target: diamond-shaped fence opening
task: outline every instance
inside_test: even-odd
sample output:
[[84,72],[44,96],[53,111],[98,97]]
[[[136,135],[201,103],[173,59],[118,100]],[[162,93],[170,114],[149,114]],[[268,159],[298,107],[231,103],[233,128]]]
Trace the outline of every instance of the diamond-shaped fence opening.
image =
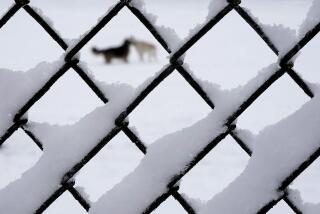
[[[199,23],[203,23],[208,13],[208,6],[211,1],[209,0],[202,0],[201,4],[195,1],[188,1],[181,4],[179,1],[171,2],[170,6],[164,8],[166,12],[167,16],[163,16],[160,9],[158,8],[162,8],[162,3],[155,0],[145,1],[145,7],[146,11],[157,16],[156,24],[161,26],[162,25],[175,29],[175,32],[182,38],[188,35],[190,31]],[[172,17],[176,18],[181,21],[178,22],[172,21]],[[176,10],[177,6],[181,9]],[[193,8],[191,10],[187,8]],[[189,19],[190,16],[193,19]]]
[[1,148],[0,160],[1,168],[5,171],[5,176],[1,176],[0,179],[1,184],[0,189],[4,188],[6,185],[20,177],[22,173],[28,170],[32,166],[36,163],[41,156],[41,152],[36,145],[32,143],[32,139],[26,134],[24,132],[22,129],[19,129],[13,133],[7,141]]
[[305,81],[315,82],[319,82],[319,78],[316,74],[319,69],[313,65],[317,62],[317,57],[320,53],[320,51],[318,47],[320,46],[320,38],[319,33],[315,38],[308,43],[297,59],[295,63],[295,66],[298,72],[302,76]]
[[207,155],[182,179],[180,186],[180,191],[192,198],[197,199],[200,201],[206,201],[213,197],[214,195],[219,193],[231,183],[244,169],[247,164],[249,158],[231,136],[227,136],[224,140],[219,143],[214,150]]
[[[286,73],[313,100],[303,107],[309,111],[309,122],[313,104],[317,101],[316,87],[304,81],[294,68],[294,58],[320,31],[319,17],[316,19],[317,1],[307,18],[309,24],[305,25],[299,36],[288,46],[292,32],[282,26],[265,26],[246,9],[241,7],[241,2],[237,0],[215,1],[209,6],[210,12],[205,22],[192,30],[186,39],[181,40],[168,28],[156,25],[152,16],[145,9],[141,1],[119,0],[98,20],[96,24],[75,42],[66,41],[53,27],[49,19],[26,0],[16,0],[0,19],[0,28],[10,24],[10,20],[22,9],[41,26],[65,53],[59,61],[50,67],[52,71],[45,73],[39,83],[33,86],[32,94],[26,93],[24,89],[25,85],[7,85],[12,89],[19,88],[20,92],[11,99],[9,90],[8,95],[12,107],[8,109],[4,108],[5,113],[1,129],[0,144],[6,143],[7,139],[20,128],[32,139],[37,147],[44,152],[39,162],[19,180],[9,185],[0,192],[0,211],[10,213],[42,213],[68,191],[84,210],[95,213],[102,213],[111,208],[110,213],[151,213],[169,198],[174,198],[187,213],[197,213],[202,210],[225,208],[232,210],[233,204],[224,205],[223,201],[214,199],[206,205],[197,203],[179,192],[179,181],[226,137],[231,136],[251,158],[247,168],[254,167],[253,162],[264,156],[258,144],[266,140],[265,132],[258,136],[251,136],[236,127],[237,118],[261,96],[271,86]],[[124,8],[128,9],[148,30],[170,56],[163,68],[134,91],[131,87],[120,85],[107,86],[95,80],[82,63],[77,54]],[[184,55],[207,33],[214,30],[215,25],[231,12],[238,14],[262,39],[279,58],[275,64],[261,72],[245,86],[229,91],[222,91],[215,85],[197,78],[197,71],[191,72],[184,62]],[[129,124],[128,117],[150,93],[176,70],[212,110],[208,117],[189,127],[160,139],[150,146],[141,140],[135,130]],[[282,130],[290,140],[302,140],[306,143],[303,149],[289,145],[288,154],[275,167],[284,173],[280,176],[273,176],[271,168],[262,161],[257,165],[266,166],[257,173],[267,172],[261,177],[274,178],[253,190],[248,188],[241,201],[255,197],[255,201],[250,201],[253,205],[248,213],[266,213],[280,201],[286,203],[294,213],[307,213],[288,186],[320,156],[320,144],[309,143],[318,140],[309,136],[317,131],[313,124],[304,124],[306,130],[301,130],[301,134]],[[66,127],[53,126],[29,122],[27,113],[30,108],[47,93],[50,88],[64,75],[73,68],[80,77],[105,104],[73,125]],[[89,201],[86,195],[79,187],[75,187],[74,179],[77,173],[109,143],[121,130],[146,157],[134,171],[94,204]],[[275,138],[283,139],[283,134],[274,130],[293,120],[289,118],[268,129]],[[239,182],[233,182],[220,196],[227,195]],[[273,145],[277,154],[286,151],[280,144]],[[32,200],[19,200],[25,197],[25,192],[32,193]],[[224,203],[233,203],[234,199],[226,197]],[[279,33],[282,38],[274,40],[274,32]],[[272,197],[267,196],[264,188],[273,193]],[[241,181],[245,184],[239,188],[250,187],[250,183]],[[252,182],[261,182],[257,175]],[[288,163],[288,157],[292,164],[287,166],[282,163]],[[266,147],[264,152],[270,152],[270,148]],[[298,111],[298,119],[303,119]],[[10,203],[11,199],[20,203]],[[241,209],[238,203],[234,208]],[[17,105],[12,105],[15,100]]]
[[268,214],[272,214],[281,213],[294,214],[295,212],[283,201],[281,201],[269,211],[268,210]]
[[[1,31],[0,35],[1,39],[0,44],[1,48],[0,53],[3,58],[1,65],[5,68],[16,70],[24,71],[34,67],[37,64],[42,61],[52,61],[58,58],[63,52],[63,51],[39,25],[35,24],[33,18],[29,14],[22,10],[19,10],[10,20],[10,24],[4,25]],[[13,44],[12,41],[16,41]]]
[[53,203],[52,203],[50,207],[44,211],[44,214],[52,214],[56,213],[65,212],[65,213],[70,212],[79,214],[83,214],[87,213],[86,210],[83,209],[79,203],[77,203],[69,192],[65,192]]
[[[244,84],[249,80],[256,76],[260,68],[265,66],[277,60],[277,56],[267,47],[265,43],[245,21],[241,19],[235,11],[231,11],[210,31],[197,42],[187,53],[184,62],[190,64],[191,69],[196,73],[199,78],[205,79],[211,82],[218,83],[223,88],[230,89]],[[255,57],[259,54],[259,58]],[[211,58],[215,60],[207,60]],[[225,62],[227,58],[228,63]],[[229,27],[231,25],[234,27]]]
[[88,195],[91,201],[96,201],[103,195],[105,191],[109,190],[118,183],[138,165],[144,154],[132,143],[124,133],[120,132],[117,136],[112,139],[108,145],[107,145],[79,172],[75,179],[77,185],[83,187]]
[[62,76],[38,102],[29,109],[28,117],[31,121],[38,122],[48,122],[54,124],[70,124],[74,123],[84,116],[89,113],[94,109],[104,104],[82,80],[80,76],[71,68],[66,74]]
[[[265,23],[274,23],[283,24],[290,27],[295,29],[299,28],[299,25],[303,22],[312,2],[313,1],[307,1],[303,3],[298,1],[282,2],[277,2],[267,1],[262,4],[255,4],[255,2],[251,0],[247,1],[244,1],[241,3],[242,7],[246,8],[252,11],[253,15],[257,16]],[[288,7],[295,8],[299,7],[301,10],[287,10]],[[284,11],[287,11],[286,15],[283,14]],[[272,13],[272,16],[269,15]]]
[[[309,96],[305,96],[305,94],[289,76],[290,75],[284,74],[281,78],[265,91],[263,95],[258,98],[244,113],[240,116],[237,124],[239,128],[247,129],[254,133],[258,133],[260,131],[268,125],[274,124],[291,114],[301,107],[304,104],[310,100]],[[255,117],[255,115],[260,115],[259,117]]]
[[300,192],[300,196],[303,200],[303,201],[311,203],[319,203],[320,199],[319,195],[320,189],[320,187],[312,185],[313,182],[319,179],[319,175],[317,174],[320,163],[320,159],[318,159],[307,169],[294,181],[290,187],[292,189],[298,190]]
[[[144,25],[131,13],[129,9],[125,8],[119,12],[116,17],[111,20],[105,28],[104,28],[80,50],[82,60],[88,63],[88,67],[92,72],[92,73],[95,78],[108,83],[112,83],[116,82],[127,83],[134,87],[138,87],[145,81],[159,71],[167,61],[168,54],[157,41]],[[133,46],[130,47],[130,53],[127,60],[130,62],[130,67],[120,59],[116,59],[112,60],[112,65],[106,64],[105,59],[102,55],[94,55],[92,52],[92,48],[103,49],[107,47],[122,45],[124,38],[129,38],[133,37],[136,39],[144,38],[144,40],[155,45],[156,47],[156,58],[150,58],[145,54],[141,60],[139,55]],[[126,30],[127,26],[131,26],[130,31]],[[107,66],[100,66],[105,65]]]
[[162,136],[190,125],[206,116],[212,109],[207,105],[181,76],[176,70],[171,75],[162,82],[156,89],[152,91],[146,99],[135,109],[130,116],[130,124],[135,126],[140,136],[141,140],[145,141],[146,144],[152,144],[154,141]]
[[151,213],[156,214],[168,213],[173,212],[179,214],[185,214],[187,213],[181,205],[171,196],[166,200],[158,207]]

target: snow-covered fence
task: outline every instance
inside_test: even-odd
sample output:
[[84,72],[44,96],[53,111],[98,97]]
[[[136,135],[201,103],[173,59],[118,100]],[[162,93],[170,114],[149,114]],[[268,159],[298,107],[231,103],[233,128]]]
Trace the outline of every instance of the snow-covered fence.
[[[8,97],[2,98],[0,117],[0,144],[4,143],[17,129],[21,128],[44,152],[39,162],[19,179],[0,191],[0,213],[41,213],[66,191],[70,192],[88,213],[150,213],[170,196],[174,197],[188,213],[265,213],[283,199],[295,213],[316,213],[317,208],[310,208],[299,202],[297,193],[287,188],[292,181],[320,156],[320,135],[317,129],[320,119],[318,110],[320,106],[318,95],[319,87],[305,82],[293,68],[295,58],[298,52],[317,35],[320,30],[319,1],[315,1],[298,36],[282,26],[265,26],[246,9],[242,7],[240,0],[213,0],[205,23],[195,28],[186,39],[180,40],[170,28],[155,25],[154,17],[145,10],[143,2],[138,0],[119,0],[91,29],[72,44],[64,40],[40,11],[29,5],[29,0],[16,0],[12,7],[0,18],[0,28],[4,26],[17,11],[23,9],[66,51],[61,60],[53,64],[44,64],[35,69],[24,74],[14,74],[20,77],[12,77],[5,70],[0,72],[0,83],[4,84],[14,80],[16,85],[6,85],[7,89],[11,87]],[[95,80],[77,57],[77,53],[124,7],[128,8],[145,26],[170,55],[169,63],[159,72],[134,91],[130,87],[121,85],[105,85]],[[223,18],[234,9],[257,33],[280,59],[262,71],[245,85],[230,91],[223,91],[214,85],[197,78],[183,61],[183,55]],[[175,70],[182,76],[213,110],[204,120],[189,127],[160,139],[147,148],[129,124],[126,117],[164,80]],[[179,181],[227,135],[231,135],[247,154],[252,156],[246,169],[232,184],[206,204],[199,206],[186,196],[179,193]],[[26,113],[70,68],[74,69],[84,81],[106,105],[96,110],[71,127],[58,127],[28,122]],[[129,138],[146,156],[135,170],[95,203],[91,204],[84,194],[74,187],[74,176],[87,163],[119,132],[125,133]],[[298,111],[284,120],[254,137],[236,128],[236,120],[251,104],[286,72],[306,94],[312,99]],[[83,131],[87,135],[75,136]],[[54,162],[55,168],[50,167]],[[32,191],[32,198],[28,197]]]

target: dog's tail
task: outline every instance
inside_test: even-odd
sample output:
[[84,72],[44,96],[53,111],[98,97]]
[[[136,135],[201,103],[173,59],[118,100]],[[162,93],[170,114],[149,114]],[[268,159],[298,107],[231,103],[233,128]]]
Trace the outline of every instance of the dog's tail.
[[101,50],[98,50],[95,46],[94,48],[93,46],[92,51],[94,54],[98,54],[101,53]]

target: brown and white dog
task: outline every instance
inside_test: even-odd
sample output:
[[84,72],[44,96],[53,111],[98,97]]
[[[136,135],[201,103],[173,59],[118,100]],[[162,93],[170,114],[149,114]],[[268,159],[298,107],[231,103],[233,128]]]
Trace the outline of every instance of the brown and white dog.
[[129,40],[136,50],[139,56],[141,61],[144,61],[144,55],[147,55],[150,62],[152,60],[157,60],[157,56],[156,49],[155,45],[152,44],[144,41],[138,40],[133,37],[130,37]]
[[120,47],[114,47],[106,49],[98,49],[94,47],[92,48],[92,52],[97,55],[102,55],[105,59],[106,63],[111,63],[112,59],[116,58],[120,58],[121,59],[125,62],[127,63],[128,61],[128,57],[130,50],[130,45],[131,43],[127,38]]

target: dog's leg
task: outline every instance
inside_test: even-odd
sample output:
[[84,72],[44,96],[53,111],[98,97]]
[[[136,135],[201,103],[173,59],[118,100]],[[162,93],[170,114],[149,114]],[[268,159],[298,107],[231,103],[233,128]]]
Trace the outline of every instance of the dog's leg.
[[147,52],[149,62],[152,62],[152,57],[153,59],[152,54],[151,52]]
[[110,64],[111,62],[111,57],[107,55],[106,57],[105,55],[105,60],[107,64]]
[[142,51],[138,48],[136,49],[137,51],[141,62],[145,61],[144,60],[144,59]]
[[153,51],[149,52],[150,54],[150,56],[154,62],[157,62],[157,55],[155,50],[151,50]]
[[128,63],[128,56],[124,56],[123,59],[124,62],[127,63]]

